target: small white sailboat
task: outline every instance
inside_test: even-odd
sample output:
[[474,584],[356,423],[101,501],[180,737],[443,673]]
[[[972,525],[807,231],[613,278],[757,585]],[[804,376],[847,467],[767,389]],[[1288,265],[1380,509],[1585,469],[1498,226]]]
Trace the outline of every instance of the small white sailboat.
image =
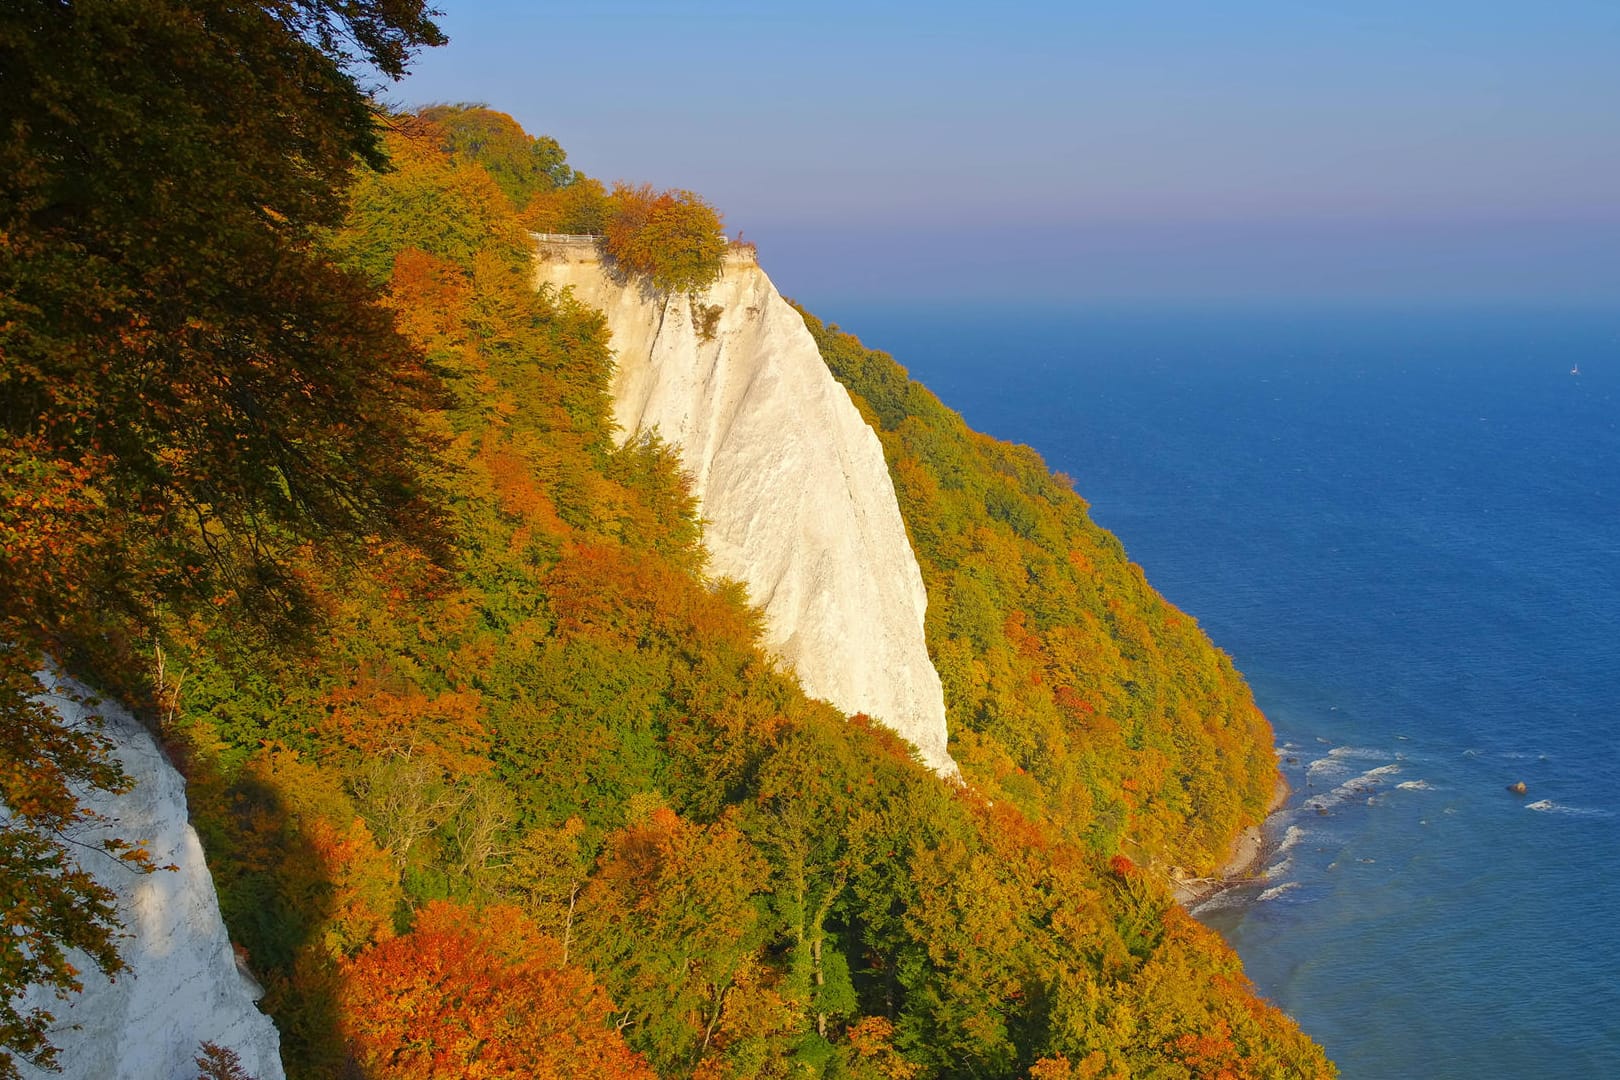
[[1570,373],[1571,375],[1578,376],[1580,372],[1578,364],[1576,364],[1572,369]]

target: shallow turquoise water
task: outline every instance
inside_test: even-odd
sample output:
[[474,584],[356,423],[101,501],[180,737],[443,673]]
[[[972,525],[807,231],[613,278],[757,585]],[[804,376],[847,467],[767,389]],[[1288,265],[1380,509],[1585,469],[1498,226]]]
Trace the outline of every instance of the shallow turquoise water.
[[[1274,823],[1267,881],[1222,896],[1198,914],[1234,943],[1257,985],[1327,1047],[1347,1079],[1509,1076],[1598,1079],[1620,1076],[1620,460],[1620,312],[1212,312],[913,309],[831,304],[817,310],[894,355],[980,430],[1035,446],[1075,484],[1164,594],[1197,618],[1247,675],[1276,730],[1293,797]],[[1530,787],[1522,799],[1504,789],[1518,779]]]

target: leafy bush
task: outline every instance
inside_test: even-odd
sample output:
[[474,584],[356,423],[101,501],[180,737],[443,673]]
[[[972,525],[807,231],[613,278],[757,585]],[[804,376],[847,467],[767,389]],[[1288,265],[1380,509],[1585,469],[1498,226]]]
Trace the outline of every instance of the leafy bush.
[[657,289],[667,292],[702,292],[719,277],[727,249],[720,215],[697,195],[689,191],[669,190],[656,194],[650,185],[633,186],[618,182],[609,197],[603,251],[625,273],[646,276]]

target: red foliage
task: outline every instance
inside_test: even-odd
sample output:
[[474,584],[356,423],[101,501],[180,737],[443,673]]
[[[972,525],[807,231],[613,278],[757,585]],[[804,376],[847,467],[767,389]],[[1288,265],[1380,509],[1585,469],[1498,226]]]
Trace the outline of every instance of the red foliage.
[[516,908],[496,907],[476,913],[446,902],[433,902],[422,911],[412,933],[378,944],[347,965],[341,1021],[353,1053],[368,1075],[383,1080],[462,1080],[569,1077],[573,1080],[652,1080],[654,1074],[605,1021],[613,1004],[586,971],[560,963],[560,945],[544,935]]
[[1230,1027],[1224,1020],[1214,1019],[1210,1030],[1200,1033],[1187,1033],[1176,1038],[1172,1044],[1172,1051],[1196,1078],[1211,1080],[1252,1080],[1256,1074],[1234,1041]]

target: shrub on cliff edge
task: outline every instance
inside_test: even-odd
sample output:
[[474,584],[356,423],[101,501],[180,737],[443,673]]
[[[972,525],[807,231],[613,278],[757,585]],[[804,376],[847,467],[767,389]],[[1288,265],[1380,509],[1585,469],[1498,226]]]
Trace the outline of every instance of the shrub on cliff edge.
[[726,249],[720,214],[693,192],[671,189],[656,194],[650,185],[633,186],[618,182],[609,197],[603,245],[606,254],[624,273],[645,275],[659,291],[700,293],[719,277]]

